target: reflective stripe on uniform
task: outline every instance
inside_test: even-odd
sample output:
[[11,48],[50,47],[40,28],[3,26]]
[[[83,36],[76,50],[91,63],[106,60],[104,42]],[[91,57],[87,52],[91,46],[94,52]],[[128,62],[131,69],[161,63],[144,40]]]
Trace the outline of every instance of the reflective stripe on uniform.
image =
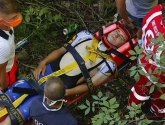
[[147,100],[151,97],[149,96],[142,96],[138,94],[137,93],[134,87],[132,87],[131,92],[132,90],[133,94],[136,98],[137,99],[141,101]]

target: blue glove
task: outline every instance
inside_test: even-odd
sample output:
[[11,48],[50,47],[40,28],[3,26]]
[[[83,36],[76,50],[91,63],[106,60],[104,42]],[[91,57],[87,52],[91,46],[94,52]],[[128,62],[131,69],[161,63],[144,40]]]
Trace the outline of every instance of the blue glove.
[[142,46],[142,40],[140,38],[138,41],[138,44],[141,48]]

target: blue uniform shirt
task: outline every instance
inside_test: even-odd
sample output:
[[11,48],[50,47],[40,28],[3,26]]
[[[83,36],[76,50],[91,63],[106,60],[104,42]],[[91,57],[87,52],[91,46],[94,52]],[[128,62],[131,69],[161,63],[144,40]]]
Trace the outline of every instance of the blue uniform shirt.
[[[68,108],[67,106],[63,106],[60,110],[56,111],[47,111],[43,105],[42,106],[42,102],[43,98],[36,98],[38,99],[34,99],[31,103],[29,109],[30,116],[33,120],[34,125],[77,125],[77,122],[73,116],[69,113]],[[48,104],[47,107],[49,107]]]

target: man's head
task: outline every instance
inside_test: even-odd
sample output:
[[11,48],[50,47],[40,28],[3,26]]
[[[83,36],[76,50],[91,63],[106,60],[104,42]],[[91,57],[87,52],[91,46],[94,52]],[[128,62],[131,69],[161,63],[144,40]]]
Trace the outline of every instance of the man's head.
[[45,94],[45,95],[48,99],[56,101],[57,100],[63,99],[65,94],[65,89],[64,85],[62,81],[59,77],[51,76],[53,77],[49,77],[45,84],[44,90]]
[[0,0],[0,22],[1,26],[3,23],[3,25],[15,27],[15,25],[16,27],[19,23],[20,25],[21,19],[19,11],[19,6],[17,1],[15,0]]
[[104,35],[102,40],[107,47],[109,48],[111,48],[107,46],[111,46],[115,48],[115,49],[121,46],[127,42],[129,37],[131,38],[130,31],[131,33],[131,29],[127,27],[128,28],[124,28],[124,29],[118,26],[119,27],[109,33],[105,36]]
[[107,35],[107,41],[111,44],[118,48],[119,47],[126,43],[127,39],[123,32],[122,33],[121,29],[116,29],[114,30]]

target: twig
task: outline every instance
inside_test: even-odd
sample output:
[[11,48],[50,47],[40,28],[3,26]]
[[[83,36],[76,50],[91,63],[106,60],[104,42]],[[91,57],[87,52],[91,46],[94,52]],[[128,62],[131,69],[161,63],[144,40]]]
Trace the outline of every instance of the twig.
[[103,22],[104,20],[104,23],[106,23],[103,18],[99,15],[90,7],[81,1],[80,0],[81,3],[91,9],[95,15],[96,14]]
[[24,64],[24,63],[17,60],[19,63],[26,67],[33,69],[35,69],[35,67]]
[[77,11],[75,10],[76,13],[82,22],[86,29],[87,31],[88,29],[86,25],[81,17]]

